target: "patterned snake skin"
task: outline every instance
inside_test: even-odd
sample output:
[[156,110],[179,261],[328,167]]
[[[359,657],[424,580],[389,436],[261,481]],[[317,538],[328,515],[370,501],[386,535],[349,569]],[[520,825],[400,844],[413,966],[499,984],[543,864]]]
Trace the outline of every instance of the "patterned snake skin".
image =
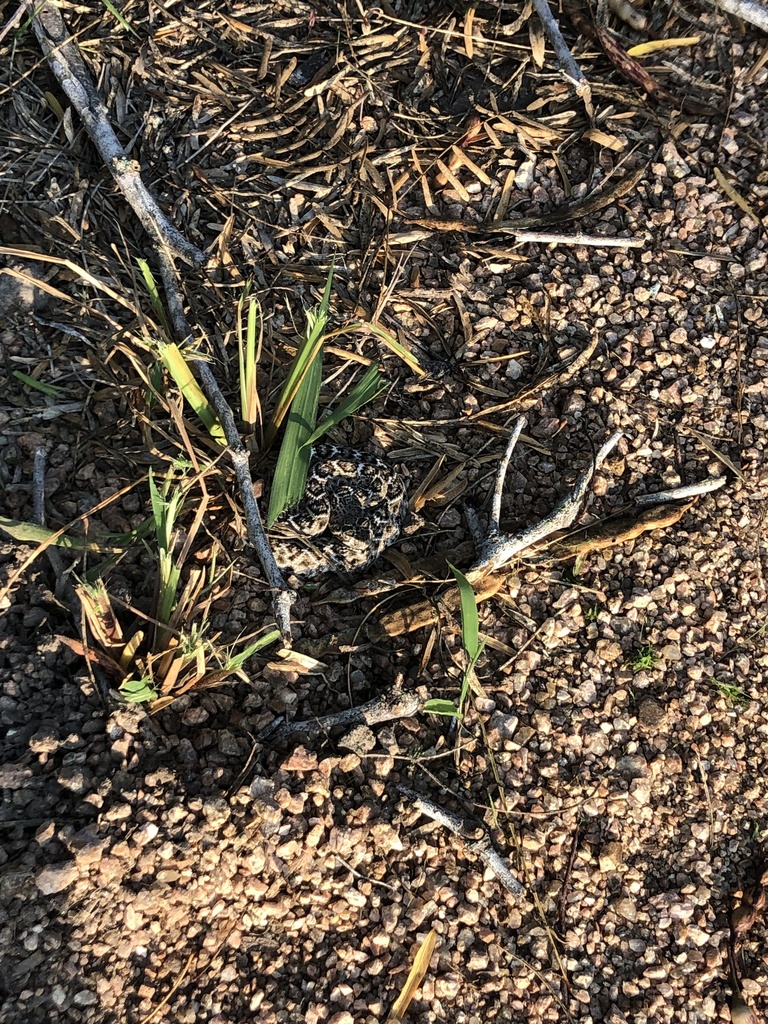
[[272,547],[276,562],[283,572],[305,579],[311,579],[332,571],[346,573],[365,569],[390,545],[399,538],[408,509],[405,484],[399,473],[381,458],[352,449],[319,443],[312,450],[305,496],[300,503],[285,513],[275,526]]

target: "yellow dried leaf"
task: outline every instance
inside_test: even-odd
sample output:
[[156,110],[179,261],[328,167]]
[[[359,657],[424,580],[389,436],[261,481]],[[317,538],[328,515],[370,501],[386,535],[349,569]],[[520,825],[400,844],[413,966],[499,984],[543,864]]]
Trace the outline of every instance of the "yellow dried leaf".
[[584,137],[596,144],[615,151],[622,151],[625,147],[626,143],[617,137],[606,133],[596,128],[591,128],[584,132]]
[[635,58],[672,48],[697,45],[700,42],[701,36],[690,36],[688,37],[680,37],[661,40],[651,40],[641,44],[634,46],[627,50],[628,55]]
[[537,22],[529,21],[529,36],[532,59],[537,68],[542,68],[544,64],[545,54],[545,39],[543,30]]
[[412,966],[402,990],[392,1008],[387,1024],[402,1020],[420,985],[427,971],[437,940],[437,933],[432,929],[417,952]]

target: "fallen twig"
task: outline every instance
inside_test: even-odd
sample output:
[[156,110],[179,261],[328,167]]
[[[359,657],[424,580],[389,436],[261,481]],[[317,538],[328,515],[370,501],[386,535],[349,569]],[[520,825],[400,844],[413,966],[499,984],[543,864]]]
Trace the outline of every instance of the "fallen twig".
[[653,493],[639,495],[634,499],[636,504],[642,506],[676,502],[715,491],[725,486],[727,481],[726,476],[708,479],[689,485]]
[[[594,474],[611,452],[623,435],[616,431],[605,443],[595,456],[591,464],[583,471],[570,491],[558,504],[547,517],[514,535],[501,534],[499,523],[500,497],[513,449],[524,424],[522,416],[515,425],[497,476],[491,517],[484,541],[480,546],[477,560],[470,570],[470,580],[498,571],[520,552],[544,540],[556,532],[570,527],[581,509],[581,505]],[[480,533],[474,513],[473,533]]]
[[577,245],[592,247],[615,248],[639,248],[646,245],[646,240],[638,238],[615,237],[592,235],[581,233],[570,234],[521,230],[514,233],[515,241],[522,243],[531,243]]
[[119,189],[156,245],[167,249],[176,256],[196,267],[202,266],[206,259],[205,253],[188,241],[167,218],[142,180],[137,163],[129,159],[110,124],[106,109],[58,8],[45,1],[37,10],[33,22],[34,31],[46,58],[60,84],[82,121]]
[[423,814],[447,828],[450,832],[461,839],[469,851],[477,856],[492,872],[505,889],[517,898],[525,892],[525,887],[513,873],[504,859],[494,848],[491,837],[485,825],[477,819],[464,817],[449,811],[406,786],[398,785],[397,790]]
[[768,8],[762,3],[757,0],[714,0],[715,6],[726,12],[760,28],[763,32],[768,32]]
[[[186,318],[173,256],[178,257],[199,268],[206,260],[205,254],[190,242],[169,222],[141,179],[137,166],[128,159],[109,122],[108,115],[84,62],[58,9],[45,1],[37,11],[33,22],[35,32],[45,56],[68,98],[79,115],[119,188],[152,240],[164,283],[166,298],[175,334],[181,342],[191,339],[192,330]],[[247,452],[241,441],[231,410],[205,360],[197,359],[192,363],[222,424],[244,506],[249,537],[273,590],[273,603],[277,625],[286,642],[291,643],[290,610],[295,594],[287,585],[274,560],[264,529],[254,493]]]
[[358,725],[372,725],[397,719],[411,717],[419,710],[421,703],[416,693],[403,691],[403,677],[399,674],[391,688],[364,704],[318,718],[296,722],[287,722],[279,718],[266,727],[258,736],[259,741],[277,744],[286,741],[298,733],[310,740],[327,734],[338,726],[351,727]]
[[577,94],[583,101],[587,114],[591,119],[593,111],[590,85],[570,51],[563,37],[560,29],[547,0],[533,0],[533,5],[552,44],[557,61],[563,74],[573,85]]

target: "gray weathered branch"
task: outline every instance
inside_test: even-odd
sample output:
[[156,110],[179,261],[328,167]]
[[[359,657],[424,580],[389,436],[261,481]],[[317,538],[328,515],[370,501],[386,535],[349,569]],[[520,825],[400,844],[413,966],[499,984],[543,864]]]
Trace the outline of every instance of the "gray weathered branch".
[[[205,261],[206,255],[189,241],[170,223],[141,179],[137,165],[128,158],[110,124],[107,111],[59,11],[52,3],[44,2],[37,10],[33,23],[35,32],[45,56],[65,93],[80,117],[121,192],[150,236],[159,263],[172,324],[177,337],[182,343],[192,338],[192,330],[185,316],[182,297],[173,257],[180,258],[199,268]],[[222,424],[244,507],[249,538],[261,563],[273,592],[273,606],[278,627],[286,642],[290,643],[290,609],[296,594],[288,587],[276,564],[263,527],[250,473],[248,454],[237,430],[233,414],[206,362],[200,359],[191,361]]]

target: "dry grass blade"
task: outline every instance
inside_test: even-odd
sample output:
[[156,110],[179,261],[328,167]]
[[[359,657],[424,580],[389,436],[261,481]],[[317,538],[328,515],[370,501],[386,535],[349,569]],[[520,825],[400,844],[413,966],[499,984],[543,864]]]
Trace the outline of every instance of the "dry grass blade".
[[719,449],[704,435],[692,427],[688,426],[688,432],[692,434],[713,456],[732,472],[733,472],[742,483],[746,484],[747,480],[741,469],[723,452]]
[[95,640],[108,654],[121,664],[125,641],[121,627],[112,607],[110,599],[103,581],[92,584],[83,584],[76,588],[87,623]]
[[437,941],[437,933],[431,929],[428,935],[418,948],[406,981],[400,994],[392,1007],[387,1023],[402,1021],[410,1004],[413,1000],[420,985],[426,975]]
[[[138,317],[139,313],[134,303],[84,268],[68,259],[18,247],[8,246],[0,246],[0,255],[10,257],[55,265],[67,271],[75,277],[84,281]],[[72,302],[72,298],[54,289],[52,294],[57,298],[61,297],[64,301]],[[35,286],[48,290],[46,283],[30,277]]]
[[748,202],[728,180],[726,176],[719,167],[714,167],[714,176],[720,186],[729,198],[734,202],[758,224],[763,231],[765,228],[764,221]]

